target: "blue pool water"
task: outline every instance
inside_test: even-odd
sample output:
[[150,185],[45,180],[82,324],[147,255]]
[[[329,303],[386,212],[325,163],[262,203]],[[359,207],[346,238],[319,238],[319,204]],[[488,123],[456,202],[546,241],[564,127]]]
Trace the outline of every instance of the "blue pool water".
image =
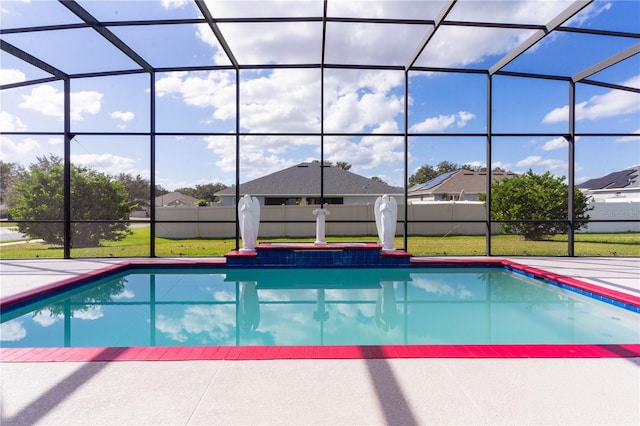
[[2,347],[38,347],[250,345],[371,345],[398,344],[607,344],[640,343],[640,314],[599,301],[502,268],[484,267],[449,268],[335,269],[175,269],[139,269],[113,275],[76,289],[3,314],[0,338]]

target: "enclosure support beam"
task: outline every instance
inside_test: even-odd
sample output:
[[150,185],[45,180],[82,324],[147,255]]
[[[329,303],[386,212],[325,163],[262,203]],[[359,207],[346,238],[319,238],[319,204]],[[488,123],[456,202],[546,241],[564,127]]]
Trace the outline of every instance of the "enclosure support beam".
[[640,43],[637,43],[621,52],[589,68],[572,76],[572,80],[574,83],[585,79],[607,68],[625,60],[634,55],[640,53]]
[[70,93],[70,81],[68,78],[64,80],[64,137],[63,174],[63,219],[64,223],[63,228],[63,257],[68,260],[71,256],[70,250],[71,248],[71,170],[70,149],[71,141],[75,135],[71,135],[70,108],[71,104]]
[[219,28],[214,20],[212,15],[204,0],[195,0],[196,4],[219,43],[225,53],[235,69],[239,71],[239,64],[236,58]]
[[489,73],[493,75],[494,74],[506,66],[537,43],[562,24],[578,13],[591,3],[594,1],[592,0],[578,0],[573,3],[546,25],[544,30],[537,30],[527,39],[501,59],[489,69]]
[[235,184],[235,203],[236,207],[235,212],[235,250],[240,249],[240,235],[239,214],[237,206],[240,200],[240,192],[239,188],[240,184],[240,109],[240,69],[235,69],[236,80],[235,103],[235,147],[236,151]]
[[486,106],[487,116],[487,121],[486,125],[487,129],[486,160],[487,175],[486,182],[486,225],[485,252],[487,256],[491,256],[491,227],[492,223],[491,214],[491,200],[492,178],[492,173],[491,169],[492,165],[492,85],[493,77],[490,73],[487,77],[487,102]]
[[427,32],[422,39],[418,45],[418,47],[414,53],[410,58],[408,62],[405,67],[405,71],[409,70],[415,63],[434,35],[436,31],[449,13],[451,11],[457,0],[451,0],[448,4],[443,7],[439,14],[436,18],[434,22],[434,26],[429,28]]
[[324,80],[325,61],[326,39],[327,9],[328,5],[327,0],[324,0],[323,9],[322,32],[322,42],[320,76],[320,120],[320,196],[320,205],[321,209],[324,208],[325,201],[324,196]]
[[[33,56],[22,50],[3,40],[0,40],[0,49],[32,65],[54,76],[58,79],[67,79],[69,78],[67,74],[63,72],[49,64]],[[34,82],[29,82],[32,84]]]
[[407,68],[404,73],[405,78],[404,85],[404,177],[404,207],[403,230],[404,228],[403,237],[403,250],[408,251],[408,171],[408,150],[409,146],[408,139],[408,114],[409,110],[408,106],[409,92],[409,72]]
[[568,218],[569,222],[568,233],[568,256],[574,256],[574,244],[575,200],[574,201],[575,169],[574,165],[575,159],[575,82],[571,81],[569,85],[569,134],[566,138],[569,145],[568,150]]
[[59,0],[61,4],[68,8],[74,14],[90,26],[97,32],[143,69],[148,72],[152,72],[154,68],[139,55],[126,43],[120,39],[105,26],[86,10],[75,1],[65,0]]
[[155,203],[156,191],[156,121],[155,88],[155,73],[153,72],[149,74],[150,76],[150,157],[150,211],[150,257],[155,257],[155,238],[156,234],[155,230],[156,216],[156,207]]

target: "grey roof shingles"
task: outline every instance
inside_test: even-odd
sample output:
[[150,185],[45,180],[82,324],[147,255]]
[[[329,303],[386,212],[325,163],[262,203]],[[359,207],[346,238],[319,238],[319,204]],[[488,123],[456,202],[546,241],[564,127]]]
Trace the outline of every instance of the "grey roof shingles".
[[[423,184],[416,185],[408,190],[409,196],[438,193],[458,193],[462,190],[469,194],[486,192],[486,172],[480,172],[463,169],[441,175]],[[495,181],[516,176],[516,174],[511,172],[492,172],[492,180]]]
[[[289,196],[293,195],[304,196],[320,195],[320,180],[321,174],[319,162],[305,162],[254,180],[240,184],[240,195],[249,194],[255,196]],[[398,194],[403,192],[402,188],[395,187],[353,173],[335,166],[330,166],[325,164],[323,173],[324,177],[324,195],[329,196]],[[216,193],[219,196],[235,195],[235,187],[230,187]]]

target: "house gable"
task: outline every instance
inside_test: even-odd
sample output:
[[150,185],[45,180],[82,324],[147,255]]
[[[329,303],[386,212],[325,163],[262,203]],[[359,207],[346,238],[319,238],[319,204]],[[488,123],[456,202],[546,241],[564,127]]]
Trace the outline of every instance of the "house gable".
[[[320,186],[321,174],[324,181],[324,193],[325,201],[340,203],[345,197],[378,196],[385,194],[402,194],[402,189],[358,175],[338,167],[325,164],[322,169],[320,162],[305,162],[254,180],[241,184],[239,190],[241,196],[247,194],[265,199],[280,200],[280,204],[286,204],[286,200],[298,197],[309,198],[313,200],[319,197],[321,190]],[[222,198],[235,197],[235,187],[230,187],[215,193]]]
[[167,206],[171,206],[192,205],[196,204],[198,200],[196,198],[183,194],[179,192],[172,192],[159,196],[155,197],[155,205],[158,207]]

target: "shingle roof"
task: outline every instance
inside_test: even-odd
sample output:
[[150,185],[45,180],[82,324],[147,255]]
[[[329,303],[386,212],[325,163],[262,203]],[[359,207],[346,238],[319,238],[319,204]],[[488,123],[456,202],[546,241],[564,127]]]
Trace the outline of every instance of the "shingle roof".
[[605,176],[588,180],[576,186],[582,189],[588,189],[592,190],[605,189],[640,188],[640,166],[636,166],[631,168],[611,173]]
[[155,198],[155,206],[166,206],[171,205],[177,202],[181,204],[188,205],[194,204],[199,200],[195,198],[178,192],[171,192],[166,194],[159,196]]
[[[486,181],[487,173],[474,171],[464,169],[460,169],[439,176],[424,183],[413,186],[408,191],[409,196],[424,194],[443,193],[458,193],[462,190],[469,194],[486,192]],[[516,174],[511,172],[492,172],[492,180],[495,181],[502,179],[516,176]]]
[[[254,180],[241,184],[239,189],[241,195],[248,194],[255,196],[288,196],[292,195],[303,196],[320,195],[320,162],[305,162]],[[328,196],[397,194],[403,192],[402,188],[396,187],[361,176],[343,169],[325,164],[323,169],[324,181],[324,195]],[[216,193],[216,195],[235,195],[235,187],[230,187]]]

